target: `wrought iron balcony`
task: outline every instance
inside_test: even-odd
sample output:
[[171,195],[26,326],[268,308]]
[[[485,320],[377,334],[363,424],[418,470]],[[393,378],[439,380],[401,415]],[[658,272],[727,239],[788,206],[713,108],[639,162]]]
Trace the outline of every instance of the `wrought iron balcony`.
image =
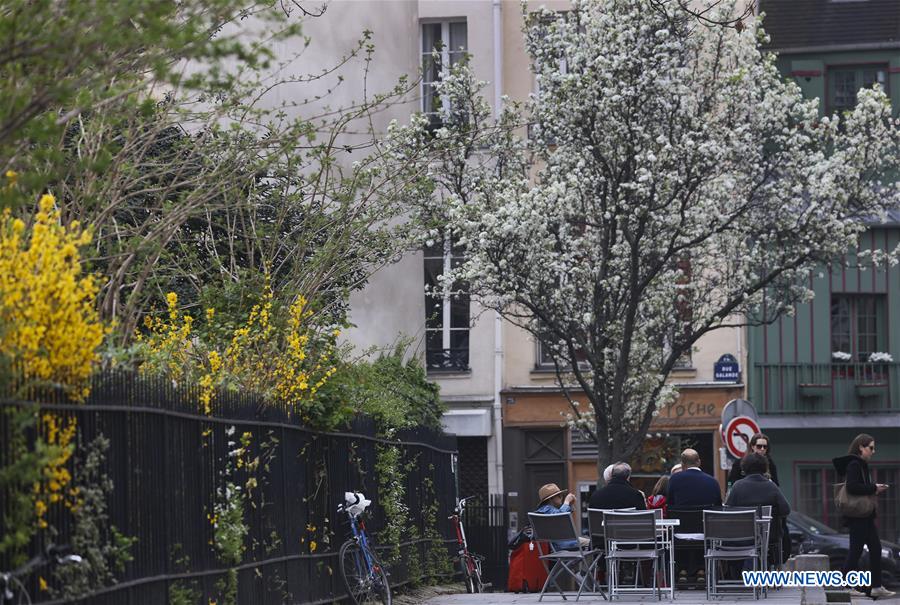
[[815,364],[795,363],[773,364],[752,364],[753,377],[751,397],[762,414],[862,414],[896,412],[900,411],[900,363],[893,362],[871,363],[858,363],[848,362]]
[[463,347],[461,348],[437,349],[430,349],[426,351],[426,367],[428,372],[465,372],[469,371],[469,347]]

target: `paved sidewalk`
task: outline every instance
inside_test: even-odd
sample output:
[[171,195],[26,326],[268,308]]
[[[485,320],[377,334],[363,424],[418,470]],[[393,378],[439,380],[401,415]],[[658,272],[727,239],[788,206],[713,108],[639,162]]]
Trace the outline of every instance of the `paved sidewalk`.
[[[799,605],[801,601],[800,589],[782,589],[769,592],[768,598],[762,598],[755,602],[751,596],[726,598],[706,601],[704,591],[676,591],[675,603],[679,605],[696,605],[708,603],[714,603],[718,605],[748,605],[752,603],[763,605]],[[422,601],[423,605],[538,605],[538,594],[490,593],[476,595],[462,594],[438,595]],[[660,603],[655,597],[643,596],[626,596],[618,599],[613,603]],[[575,593],[571,593],[565,602],[557,594],[545,596],[541,604],[555,605],[575,603]],[[608,603],[598,596],[582,596],[579,602],[594,605],[598,603]],[[879,605],[900,605],[900,598],[877,600]],[[865,605],[875,602],[867,598],[854,598],[851,605]],[[670,602],[664,597],[661,602]]]

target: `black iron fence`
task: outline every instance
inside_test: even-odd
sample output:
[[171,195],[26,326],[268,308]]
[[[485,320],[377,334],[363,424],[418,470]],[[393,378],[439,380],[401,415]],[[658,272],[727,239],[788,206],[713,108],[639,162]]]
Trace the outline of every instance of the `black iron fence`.
[[495,592],[502,592],[506,590],[508,571],[508,532],[509,518],[505,498],[501,495],[493,494],[486,498],[482,496],[467,503],[464,522],[469,550],[484,557],[482,568],[483,581],[490,584]]
[[[53,597],[54,579],[49,570],[41,575],[50,582],[49,590],[40,590],[36,577],[26,581],[35,602],[131,605],[170,603],[174,588],[204,604],[221,592],[221,584],[230,567],[238,570],[238,604],[329,603],[345,597],[336,554],[348,531],[347,521],[335,512],[346,491],[363,491],[373,502],[366,525],[386,560],[398,551],[378,541],[388,525],[377,466],[380,448],[397,447],[405,491],[403,503],[410,516],[400,535],[399,558],[389,565],[392,586],[421,581],[450,571],[428,562],[451,561],[454,539],[448,521],[455,499],[452,457],[456,450],[455,437],[422,428],[402,431],[389,440],[376,437],[373,421],[361,417],[345,432],[318,433],[303,426],[288,410],[276,408],[251,393],[229,392],[217,395],[212,417],[198,413],[198,390],[174,386],[170,381],[122,373],[97,375],[86,403],[41,403],[40,409],[62,419],[75,419],[79,446],[103,434],[111,443],[102,469],[114,484],[108,503],[110,524],[135,540],[129,561],[115,583],[72,602]],[[212,517],[225,496],[222,492],[226,476],[247,491],[244,519],[248,527],[240,564],[226,565],[216,547]],[[6,399],[0,402],[0,469],[10,463],[10,410],[39,404]],[[52,541],[64,545],[72,534],[70,514],[60,505],[50,509],[47,519],[59,533]],[[242,437],[248,445],[239,465],[228,457]],[[10,556],[0,556],[0,571],[10,568]],[[32,554],[44,547],[35,539],[30,548]],[[0,525],[0,536],[12,529]]]

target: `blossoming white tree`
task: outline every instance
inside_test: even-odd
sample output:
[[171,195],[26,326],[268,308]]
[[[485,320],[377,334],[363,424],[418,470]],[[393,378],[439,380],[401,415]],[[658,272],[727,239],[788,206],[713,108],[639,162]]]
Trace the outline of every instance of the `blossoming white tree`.
[[[764,35],[759,28],[735,29],[703,24],[680,10],[678,2],[658,0],[597,0],[574,3],[574,12],[527,14],[526,43],[539,89],[523,107],[508,103],[498,123],[477,93],[479,85],[465,68],[457,69],[438,86],[444,102],[442,127],[430,133],[424,117],[392,132],[398,155],[432,148],[416,202],[426,226],[423,239],[451,236],[466,247],[466,261],[445,276],[445,288],[465,282],[472,297],[533,334],[556,362],[559,379],[573,404],[573,418],[597,440],[600,462],[631,457],[641,446],[656,409],[674,394],[665,381],[681,356],[708,332],[727,325],[770,321],[810,296],[808,274],[815,265],[836,259],[863,231],[862,219],[877,216],[897,201],[898,184],[888,176],[898,169],[900,135],[885,94],[877,90],[860,91],[858,106],[846,116],[820,119],[817,100],[804,100],[798,87],[780,76],[773,60],[759,49]],[[574,406],[575,391],[582,392],[590,406]]]

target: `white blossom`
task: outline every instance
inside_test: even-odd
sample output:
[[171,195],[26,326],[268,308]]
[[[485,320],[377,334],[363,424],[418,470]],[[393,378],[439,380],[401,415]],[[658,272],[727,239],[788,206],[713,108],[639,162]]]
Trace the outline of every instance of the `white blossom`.
[[812,297],[809,280],[815,267],[841,257],[872,219],[900,201],[895,174],[900,173],[900,134],[885,93],[877,87],[859,92],[857,106],[842,117],[819,118],[819,101],[804,99],[798,86],[780,75],[774,58],[759,49],[766,35],[752,26],[744,30],[707,26],[690,19],[675,3],[646,0],[575,0],[573,13],[526,15],[525,44],[540,86],[522,106],[507,102],[497,122],[469,70],[459,63],[436,88],[455,110],[445,111],[439,136],[428,138],[422,121],[396,131],[392,144],[400,155],[427,142],[432,154],[420,173],[429,175],[413,201],[423,233],[433,229],[467,242],[465,261],[445,276],[447,284],[467,282],[470,297],[532,333],[561,368],[560,382],[582,391],[589,405],[573,407],[565,422],[595,435],[603,458],[625,459],[640,448],[654,415],[678,395],[666,378],[678,360],[702,335],[720,327],[770,321]]

